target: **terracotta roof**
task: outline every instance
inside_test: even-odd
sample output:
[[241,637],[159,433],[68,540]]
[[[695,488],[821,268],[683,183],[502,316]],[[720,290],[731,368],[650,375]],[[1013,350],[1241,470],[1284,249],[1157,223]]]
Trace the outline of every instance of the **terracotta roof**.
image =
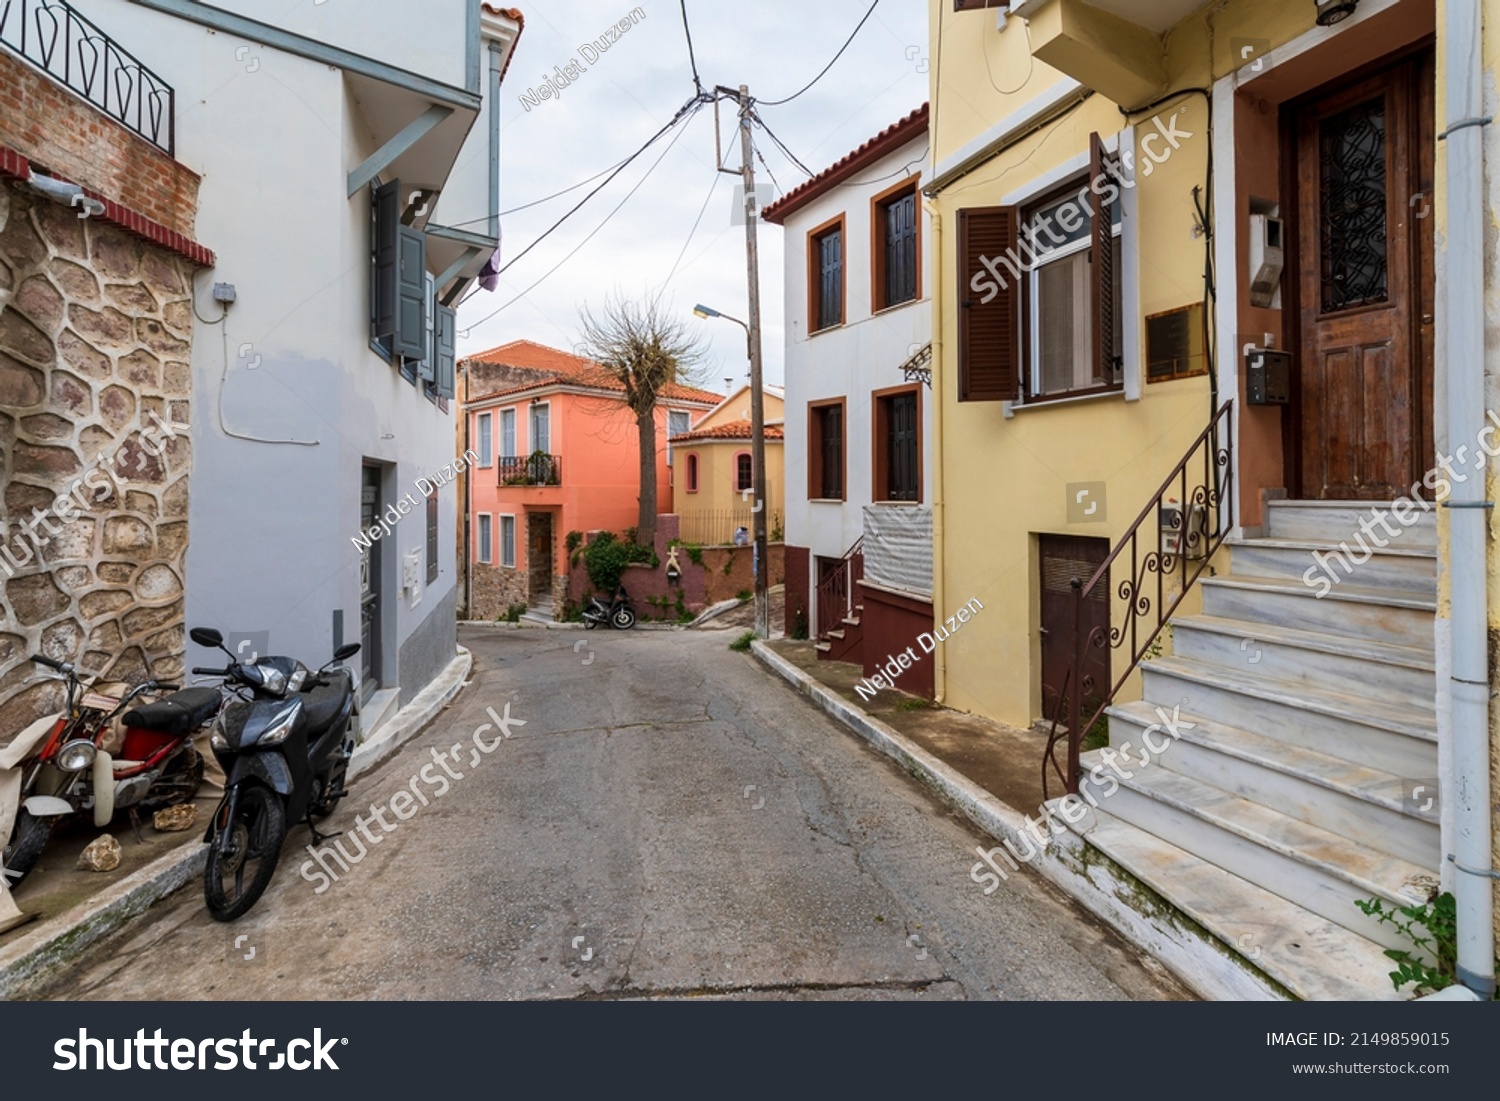
[[[535,380],[490,394],[477,395],[471,400],[486,401],[495,398],[558,385],[572,385],[624,394],[625,386],[614,374],[592,361],[555,348],[524,340],[519,340],[462,358],[466,362],[488,363],[536,370],[543,373]],[[724,399],[722,395],[697,388],[673,383],[663,388],[661,397],[716,405]]]
[[887,128],[823,171],[798,186],[761,211],[762,220],[781,225],[786,216],[806,205],[817,197],[926,131],[928,126],[929,104],[924,104],[904,118]]
[[[750,421],[742,421],[695,430],[671,437],[669,441],[674,444],[687,442],[721,440],[750,440],[752,437]],[[764,430],[764,437],[767,441],[784,439],[784,432],[782,427],[767,424]]]
[[506,58],[505,63],[500,74],[500,79],[502,83],[515,54],[515,50],[525,26],[524,14],[518,8],[503,8],[491,3],[486,0],[482,0],[482,8],[489,13],[511,19],[517,23],[518,29],[512,48]]

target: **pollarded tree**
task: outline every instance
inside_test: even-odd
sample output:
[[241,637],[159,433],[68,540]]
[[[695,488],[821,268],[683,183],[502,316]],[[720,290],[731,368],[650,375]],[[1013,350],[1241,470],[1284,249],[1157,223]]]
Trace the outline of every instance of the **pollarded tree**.
[[657,500],[657,408],[664,392],[673,384],[693,384],[703,353],[702,345],[689,333],[685,322],[671,317],[654,298],[639,303],[614,294],[608,298],[599,316],[585,306],[579,311],[582,334],[577,354],[587,357],[615,376],[624,386],[626,403],[635,415],[638,429],[640,458],[640,488],[636,543],[647,548],[654,546]]

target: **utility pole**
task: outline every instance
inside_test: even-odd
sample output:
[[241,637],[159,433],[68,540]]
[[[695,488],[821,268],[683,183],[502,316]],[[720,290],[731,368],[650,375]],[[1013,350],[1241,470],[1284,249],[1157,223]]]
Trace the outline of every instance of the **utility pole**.
[[767,497],[762,370],[761,315],[758,269],[758,231],[759,213],[756,204],[751,112],[752,102],[747,86],[742,84],[737,90],[742,153],[742,167],[747,245],[748,325],[750,368],[752,434],[752,473],[755,501],[752,519],[755,562],[754,588],[756,609],[755,630],[762,639],[770,635],[770,615],[767,579],[768,572]]

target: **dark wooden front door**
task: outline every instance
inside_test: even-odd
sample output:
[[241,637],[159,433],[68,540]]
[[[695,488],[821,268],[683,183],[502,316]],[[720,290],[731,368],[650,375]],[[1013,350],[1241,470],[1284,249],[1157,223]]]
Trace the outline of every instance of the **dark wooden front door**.
[[1298,357],[1295,419],[1298,495],[1308,499],[1390,500],[1410,492],[1433,455],[1432,428],[1433,270],[1432,266],[1433,54],[1423,52],[1300,105],[1293,116],[1296,180],[1294,247],[1287,280],[1296,282]]
[[[1086,584],[1109,554],[1109,543],[1105,538],[1039,535],[1040,578],[1041,670],[1043,717],[1050,719],[1057,715],[1057,708],[1065,689],[1070,696],[1074,688],[1068,675],[1075,657],[1075,599],[1072,582],[1075,578]],[[1085,656],[1085,715],[1104,697],[1110,686],[1110,649],[1108,645],[1110,587],[1107,577],[1090,595],[1083,605],[1081,631],[1085,641],[1097,627],[1103,632],[1104,646],[1089,647]]]
[[551,603],[553,596],[553,520],[551,512],[528,512],[528,595],[530,604]]

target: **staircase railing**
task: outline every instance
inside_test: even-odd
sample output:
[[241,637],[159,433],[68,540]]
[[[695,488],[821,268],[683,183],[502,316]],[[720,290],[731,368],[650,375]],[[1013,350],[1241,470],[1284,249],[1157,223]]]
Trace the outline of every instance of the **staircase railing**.
[[[1041,770],[1044,794],[1050,799],[1049,780],[1054,773],[1069,794],[1079,793],[1081,743],[1146,655],[1234,526],[1232,482],[1233,473],[1232,400],[1222,404],[1127,531],[1090,578],[1071,578],[1074,622],[1074,652],[1055,704]],[[1110,572],[1128,566],[1128,575],[1113,588],[1125,607],[1123,621],[1084,631],[1084,609],[1092,596],[1112,607]],[[1129,656],[1124,669],[1115,675],[1110,661],[1108,683],[1098,683],[1094,669],[1113,651]],[[1066,769],[1058,760],[1058,745],[1066,738]]]
[[848,615],[853,607],[853,595],[857,584],[864,576],[863,546],[865,541],[862,535],[844,555],[839,566],[818,583],[816,594],[817,626],[819,638],[823,637]]

